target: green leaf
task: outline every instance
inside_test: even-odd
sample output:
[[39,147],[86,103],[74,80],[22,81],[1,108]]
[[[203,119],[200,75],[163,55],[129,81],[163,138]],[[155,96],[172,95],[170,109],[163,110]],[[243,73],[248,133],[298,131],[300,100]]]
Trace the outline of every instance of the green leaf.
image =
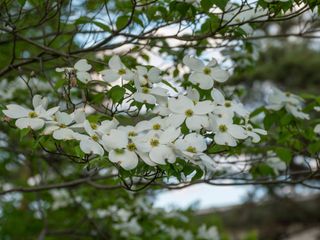
[[320,141],[313,143],[309,145],[307,149],[308,149],[308,152],[312,154],[312,155],[318,153],[320,153]]
[[212,0],[213,3],[222,10],[225,10],[225,8],[229,0]]
[[114,103],[118,103],[122,101],[125,93],[126,92],[125,88],[121,87],[117,85],[117,86],[112,87],[108,92],[107,95]]
[[216,144],[212,146],[207,150],[208,155],[209,154],[213,154],[225,151],[226,151],[230,148],[228,146],[216,145]]
[[20,132],[20,142],[31,130],[31,128],[23,128],[25,129],[21,129]]
[[202,7],[204,11],[208,11],[213,5],[214,4],[214,0],[202,0],[201,3],[201,7]]
[[201,177],[202,177],[204,173],[203,172],[200,168],[199,168],[196,169],[196,174],[193,176],[191,181],[195,181],[201,179]]
[[116,22],[116,26],[118,30],[119,30],[125,27],[127,24],[129,20],[129,16],[124,16],[126,15],[122,16],[121,16],[117,18]]
[[160,81],[174,90],[174,91],[178,93],[177,87],[176,89],[172,84],[165,80]]
[[290,162],[292,159],[292,154],[290,150],[285,148],[279,147],[274,150],[278,157],[283,161],[287,163],[291,163]]

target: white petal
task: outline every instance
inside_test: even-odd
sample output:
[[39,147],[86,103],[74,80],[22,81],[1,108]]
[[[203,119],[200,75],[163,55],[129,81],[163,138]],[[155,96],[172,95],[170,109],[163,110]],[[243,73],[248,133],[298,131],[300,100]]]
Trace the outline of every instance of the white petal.
[[185,111],[189,109],[193,110],[194,106],[194,104],[191,99],[188,98],[184,96],[180,95],[177,99],[173,98],[169,98],[168,101],[168,107],[171,112],[181,114],[185,114]]
[[208,128],[209,126],[209,118],[206,116],[193,115],[193,116],[186,118],[186,124],[189,130],[200,130],[202,128]]
[[156,98],[150,94],[140,93],[141,92],[137,92],[133,94],[133,96],[134,100],[138,102],[152,104],[156,104]]
[[73,117],[76,123],[83,123],[86,119],[86,115],[84,109],[76,109],[73,114]]
[[157,164],[150,159],[149,154],[149,153],[138,152],[138,154],[140,157],[147,165],[152,166],[156,166]]
[[201,115],[210,113],[211,112],[215,109],[214,108],[213,102],[212,102],[208,100],[204,101],[202,101],[197,103],[194,107],[194,113],[197,114]]
[[241,126],[233,124],[227,126],[228,130],[228,133],[232,135],[235,138],[239,139],[243,139],[247,138],[248,134],[247,136],[247,131]]
[[126,150],[125,149],[123,153],[119,153],[113,150],[109,152],[109,155],[108,155],[111,162],[117,163],[123,168],[127,170],[131,170],[135,168],[138,164],[138,158],[136,154],[136,153]]
[[84,72],[88,71],[93,67],[90,64],[89,65],[86,59],[81,59],[75,63],[74,67],[76,70]]
[[56,114],[57,122],[61,124],[67,125],[71,124],[71,123],[73,120],[70,115],[64,112],[57,112]]
[[217,89],[213,88],[211,92],[212,99],[213,99],[216,104],[218,104],[223,105],[225,101],[225,99],[222,93]]
[[104,151],[100,144],[90,139],[88,139],[80,141],[80,148],[84,153],[89,154],[96,154],[102,156],[103,156],[104,152]]
[[184,114],[173,114],[169,115],[166,121],[166,124],[169,126],[177,127],[181,126],[184,121],[186,117]]
[[56,107],[50,108],[50,109],[46,111],[44,115],[46,115],[43,117],[48,118],[49,118],[58,111],[60,107],[58,106]]
[[134,76],[134,74],[131,70],[127,69],[125,69],[126,73],[122,76],[123,79],[128,81],[133,80]]
[[195,101],[199,101],[200,97],[200,94],[199,93],[196,89],[189,87],[187,89],[187,97],[192,100]]
[[89,121],[87,120],[86,120],[83,125],[83,126],[85,130],[89,135],[90,136],[91,136],[95,135],[95,131],[93,130]]
[[267,131],[263,129],[260,129],[256,128],[252,130],[252,131],[257,133],[261,135],[267,135]]
[[150,94],[153,94],[158,96],[167,97],[168,95],[168,90],[160,87],[155,87],[151,89],[150,90]]
[[194,84],[199,84],[199,86],[201,89],[205,89],[205,90],[213,88],[214,82],[211,76],[204,74],[205,73],[193,72],[189,77],[189,81],[193,83]]
[[160,143],[164,144],[171,143],[180,136],[181,132],[180,128],[169,127],[168,129],[167,129],[161,134],[159,139]]
[[103,135],[102,140],[103,144],[106,149],[120,149],[125,148],[128,144],[128,138],[127,133],[124,132],[116,129],[111,129],[110,132],[111,133],[107,135]]
[[319,112],[320,112],[320,106],[315,106],[314,109],[315,110]]
[[211,75],[213,79],[219,82],[225,82],[229,77],[229,73],[226,71],[218,67],[214,67],[216,68],[212,68],[212,72]]
[[226,133],[216,133],[214,137],[214,140],[217,144],[222,145],[235,146],[237,145],[236,141],[230,134]]
[[40,95],[34,95],[33,100],[32,98],[33,107],[35,108],[41,105],[42,105],[43,108],[46,109],[48,104],[48,99],[44,97],[43,97]]
[[191,70],[201,72],[205,66],[201,60],[194,58],[196,57],[185,56],[183,59],[183,63],[187,65]]
[[113,70],[118,70],[124,67],[123,66],[123,65],[119,57],[120,56],[114,55],[109,61],[109,67]]
[[16,119],[18,118],[27,117],[29,113],[31,110],[15,104],[11,104],[7,105],[7,110],[3,110],[3,113],[10,118]]
[[174,163],[176,159],[176,157],[173,151],[170,147],[163,145],[161,145],[152,149],[149,155],[151,160],[156,163],[161,164],[166,164],[167,162],[172,163]]
[[50,126],[46,126],[42,133],[44,135],[49,135],[53,133],[53,131],[57,130],[58,128],[59,130],[59,126],[55,125],[48,125]]
[[57,140],[69,140],[74,139],[74,133],[71,129],[65,128],[61,128],[59,129],[54,131],[53,134],[53,138]]
[[153,124],[149,121],[140,121],[142,122],[138,122],[135,127],[137,132],[141,132],[152,129]]
[[111,129],[115,129],[119,124],[118,120],[115,118],[111,119],[113,120],[106,120],[102,121],[100,126],[98,127],[98,131],[102,134],[106,134],[110,133]]
[[38,130],[42,128],[44,126],[45,122],[44,120],[37,118],[21,118],[17,120],[15,124],[19,129],[30,128],[34,130]]
[[317,124],[314,129],[314,131],[316,134],[320,134],[320,124]]
[[202,152],[206,150],[207,148],[207,146],[205,138],[201,135],[197,133],[191,133],[185,136],[187,137],[183,138],[189,143],[189,146],[192,146],[196,148],[197,152]]
[[84,83],[88,83],[87,82],[92,80],[91,75],[87,72],[77,72],[77,75],[76,73],[78,80],[79,80]]
[[261,139],[261,138],[257,133],[253,132],[248,132],[248,134],[247,132],[248,136],[252,138],[252,142],[254,143],[258,143]]
[[111,70],[107,69],[109,70],[104,70],[99,73],[102,75],[102,79],[107,82],[110,83],[115,81],[119,79],[120,77],[120,75],[116,72],[112,70]]
[[161,79],[160,75],[161,71],[157,68],[153,67],[149,70],[148,75],[148,77],[152,83],[157,83],[161,81]]

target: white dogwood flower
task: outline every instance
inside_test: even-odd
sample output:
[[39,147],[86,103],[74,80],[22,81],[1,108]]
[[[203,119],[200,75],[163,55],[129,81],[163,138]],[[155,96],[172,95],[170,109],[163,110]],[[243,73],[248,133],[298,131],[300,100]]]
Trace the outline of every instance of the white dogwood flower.
[[185,120],[188,129],[193,130],[199,130],[202,128],[206,128],[209,124],[208,113],[212,112],[214,106],[210,100],[195,103],[190,99],[185,96],[180,95],[177,99],[171,97],[168,101],[168,107],[172,114],[168,118],[168,123],[173,126],[177,127],[181,125]]
[[201,89],[210,89],[214,86],[214,81],[221,82],[225,82],[229,77],[229,76],[228,72],[220,68],[217,64],[216,60],[212,60],[206,65],[200,60],[193,57],[187,56],[185,56],[183,60],[184,64],[186,64],[192,71],[191,75],[189,77],[189,81],[193,83],[194,84],[198,84]]
[[181,132],[179,128],[170,127],[163,131],[149,131],[146,135],[142,136],[138,136],[133,140],[136,146],[138,151],[144,153],[148,153],[147,157],[148,156],[152,162],[159,164],[166,164],[167,162],[171,163],[175,162],[176,158],[175,154],[173,150],[170,146],[173,142],[173,141],[177,139]]
[[43,131],[43,134],[46,135],[52,134],[53,138],[57,140],[70,140],[74,138],[74,131],[67,127],[74,121],[72,117],[72,116],[66,113],[62,112],[56,112],[55,117],[54,116],[55,121],[48,121],[47,125]]
[[302,111],[302,104],[304,100],[300,97],[291,93],[286,93],[276,88],[273,88],[273,92],[268,98],[268,104],[265,108],[277,111],[284,107],[286,111],[290,113],[294,116],[301,119],[309,119],[309,115],[303,112]]
[[158,116],[159,117],[155,117],[149,120],[141,121],[136,124],[135,128],[137,132],[142,132],[150,130],[157,131],[165,130],[167,126],[167,120]]
[[71,78],[75,73],[77,79],[82,82],[85,83],[92,80],[90,73],[88,73],[92,67],[92,65],[88,64],[88,63],[86,59],[80,59],[80,60],[76,62],[73,68],[72,67],[56,68],[56,71],[59,72],[64,72],[67,78]]
[[234,100],[230,101],[231,100],[226,100],[222,93],[217,89],[213,88],[211,92],[211,96],[214,102],[217,106],[216,108],[215,106],[215,111],[220,112],[231,112],[229,111],[233,112],[228,114],[230,115],[234,115],[232,114],[235,113],[242,117],[246,117],[249,115],[249,111],[243,106],[243,104]]
[[197,133],[191,133],[182,138],[180,138],[176,140],[174,144],[175,148],[185,156],[193,158],[193,157],[198,155],[205,151],[207,148],[207,146],[205,138],[201,135]]
[[96,124],[91,124],[87,119],[83,124],[83,126],[87,135],[78,133],[74,133],[73,136],[76,139],[80,141],[80,148],[84,153],[89,154],[96,154],[102,156],[104,155],[104,150],[102,146],[102,138],[100,134],[95,130],[94,131],[95,125]]
[[246,132],[247,130],[247,135],[252,138],[252,142],[254,143],[258,143],[261,139],[260,135],[267,135],[267,131],[263,129],[257,128],[252,128],[254,127],[250,124],[248,124],[245,126]]
[[99,73],[102,75],[103,80],[109,83],[116,81],[120,79],[126,80],[129,81],[133,79],[133,74],[121,61],[120,57],[116,55],[110,59],[108,64],[110,69],[104,70]]
[[236,146],[237,144],[237,140],[240,139],[244,139],[248,137],[247,131],[240,125],[233,124],[232,119],[229,119],[229,120],[225,118],[221,119],[217,118],[211,118],[211,123],[210,127],[212,128],[211,130],[215,133],[214,138],[215,143],[220,144],[218,145]]
[[161,77],[160,75],[161,71],[157,68],[153,67],[152,68],[148,70],[146,67],[142,66],[137,66],[136,69],[135,76],[134,76],[136,80],[138,80],[142,86],[150,85],[153,83],[158,83],[161,81]]
[[123,168],[127,170],[129,170],[133,169],[137,166],[138,162],[138,157],[136,153],[137,148],[134,142],[132,142],[127,133],[118,129],[112,129],[109,134],[105,135],[103,135],[102,140],[104,148],[109,152],[108,156],[110,161],[118,164]]
[[56,112],[58,111],[59,107],[54,107],[48,110],[46,110],[47,106],[47,99],[43,98],[39,95],[35,95],[33,98],[33,105],[34,109],[33,110],[28,108],[26,108],[16,104],[10,104],[6,106],[8,110],[3,110],[3,113],[8,117],[13,119],[17,119],[15,123],[18,128],[21,129],[26,128],[30,128],[34,130],[38,130],[42,128],[45,124],[46,119],[47,120],[51,120],[51,116]]

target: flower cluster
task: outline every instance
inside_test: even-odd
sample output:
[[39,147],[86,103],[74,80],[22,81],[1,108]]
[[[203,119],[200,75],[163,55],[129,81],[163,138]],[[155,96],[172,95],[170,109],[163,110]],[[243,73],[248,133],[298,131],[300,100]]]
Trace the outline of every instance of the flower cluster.
[[[55,140],[62,141],[75,140],[79,142],[80,149],[86,154],[93,154],[101,156],[107,154],[110,161],[119,164],[123,169],[130,170],[136,168],[140,161],[151,166],[174,163],[178,157],[190,161],[198,160],[209,161],[206,152],[209,144],[235,146],[240,142],[250,139],[254,142],[260,141],[260,135],[266,135],[266,130],[251,127],[249,113],[239,101],[225,97],[221,90],[214,88],[215,84],[224,83],[229,77],[228,72],[219,67],[216,60],[212,60],[206,65],[201,61],[193,57],[185,57],[183,61],[191,71],[188,78],[189,86],[187,93],[176,96],[170,96],[170,91],[162,86],[162,72],[157,68],[153,67],[139,66],[132,70],[127,68],[118,56],[113,56],[109,62],[109,68],[100,72],[101,81],[118,84],[131,83],[135,89],[128,94],[130,101],[151,105],[155,115],[150,119],[141,121],[134,125],[124,126],[119,123],[116,117],[100,122],[93,122],[88,120],[84,108],[78,108],[72,112],[60,111],[59,106],[47,109],[48,102],[46,98],[37,95],[33,96],[33,110],[11,103],[3,112],[8,118],[16,119],[16,126],[21,129],[28,128],[40,131],[42,135],[51,135]],[[75,78],[84,83],[89,83],[92,79],[90,72],[91,66],[86,60],[81,59],[71,68],[58,68],[57,72],[63,72],[68,79]],[[201,91],[208,92],[204,96]]]

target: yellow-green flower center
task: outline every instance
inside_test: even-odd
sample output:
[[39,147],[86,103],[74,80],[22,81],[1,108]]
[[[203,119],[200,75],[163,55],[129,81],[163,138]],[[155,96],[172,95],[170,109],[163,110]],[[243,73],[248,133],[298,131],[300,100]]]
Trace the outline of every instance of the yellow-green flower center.
[[65,128],[68,127],[64,124],[60,124],[59,127],[61,128]]
[[123,75],[126,74],[126,70],[122,68],[123,69],[119,69],[118,73],[119,75]]
[[92,129],[95,130],[96,130],[98,126],[96,126],[98,125],[94,123],[90,123]]
[[159,145],[159,140],[157,139],[152,138],[150,141],[150,145],[153,147],[155,147]]
[[219,126],[219,131],[222,132],[226,132],[228,129],[226,125],[223,124]]
[[231,103],[228,101],[229,102],[225,102],[225,105],[224,103],[225,107],[231,107]]
[[253,130],[252,127],[248,127],[247,129],[248,131],[252,131]]
[[99,139],[100,138],[96,135],[93,135],[91,138],[95,141],[97,142]]
[[149,93],[149,88],[144,87],[143,89],[142,87],[142,92],[146,94]]
[[292,96],[291,95],[291,94],[287,92],[286,95],[288,97]]
[[29,112],[28,116],[31,118],[35,118],[39,116],[38,115],[36,112],[32,111],[33,112]]
[[131,151],[135,151],[136,149],[136,145],[133,143],[129,143],[127,146],[128,150]]
[[129,131],[128,134],[129,137],[133,137],[137,136],[137,133],[133,131]]
[[118,149],[120,148],[114,150],[116,154],[123,154],[124,153],[124,149]]
[[153,126],[153,130],[160,130],[161,127],[160,124],[156,123],[158,124],[154,124]]
[[206,68],[203,69],[204,74],[209,75],[211,73],[211,69],[206,67]]
[[185,115],[188,117],[191,117],[193,114],[193,110],[189,109],[185,111]]
[[195,147],[191,146],[187,147],[186,151],[192,153],[196,153],[197,152]]

